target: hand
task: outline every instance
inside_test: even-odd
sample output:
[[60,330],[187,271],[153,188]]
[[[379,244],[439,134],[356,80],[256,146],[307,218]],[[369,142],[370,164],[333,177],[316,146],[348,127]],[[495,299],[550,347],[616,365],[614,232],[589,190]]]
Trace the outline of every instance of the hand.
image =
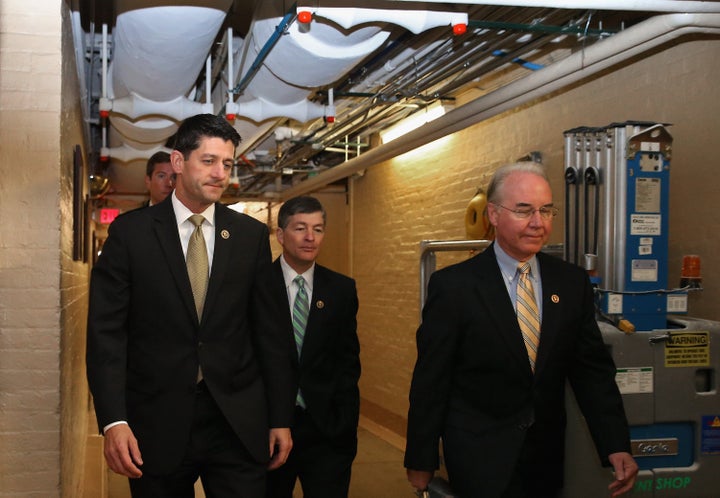
[[268,469],[271,470],[275,469],[281,466],[286,462],[293,445],[290,428],[270,428],[269,440],[270,454],[271,459],[268,465]]
[[432,471],[424,471],[411,469],[407,469],[407,478],[413,488],[420,492],[426,490],[433,476],[434,472]]
[[129,426],[124,423],[113,426],[104,433],[104,455],[109,467],[115,472],[124,476],[131,478],[138,478],[142,476],[142,472],[139,468],[143,463],[137,440]]
[[608,458],[614,469],[615,479],[608,487],[612,493],[612,497],[620,496],[633,488],[638,471],[638,465],[630,454],[625,452],[609,454]]

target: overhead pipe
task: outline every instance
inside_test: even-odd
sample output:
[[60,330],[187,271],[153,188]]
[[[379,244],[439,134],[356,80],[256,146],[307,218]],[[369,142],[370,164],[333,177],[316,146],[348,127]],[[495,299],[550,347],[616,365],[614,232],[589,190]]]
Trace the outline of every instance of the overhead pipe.
[[201,113],[213,113],[213,103],[202,103],[180,96],[174,99],[166,101],[157,101],[148,99],[134,93],[132,93],[128,96],[114,99],[111,103],[111,110],[115,113],[120,114],[129,118],[133,121],[146,116],[164,116],[169,117],[179,122],[190,116]]
[[[245,89],[250,83],[256,74],[260,69],[271,50],[279,40],[282,35],[288,27],[294,17],[294,15],[291,8],[283,17],[279,24],[276,27],[273,33],[265,43],[255,58],[249,69],[239,82],[237,86],[231,87],[230,94],[242,94]],[[231,40],[227,43],[231,44]]]
[[162,151],[170,153],[172,149],[162,146],[158,146],[148,149],[138,150],[124,143],[123,145],[106,149],[107,153],[115,160],[126,163],[137,160],[145,160],[156,152]]
[[360,24],[381,20],[402,26],[413,33],[418,34],[431,28],[450,25],[454,29],[461,25],[466,28],[468,24],[468,14],[464,12],[419,11],[409,16],[407,11],[401,11],[385,9],[359,8],[331,7],[297,7],[298,19],[303,11],[331,20],[346,29],[350,29]]
[[[631,11],[665,12],[674,13],[720,13],[720,6],[717,2],[707,1],[673,0],[463,0],[430,0],[430,3],[441,3],[506,6],[519,7],[543,7],[559,9],[585,9]],[[416,0],[392,0],[398,2],[413,2]]]
[[651,18],[627,29],[608,39],[590,46],[538,71],[472,101],[447,113],[443,116],[387,144],[382,145],[342,164],[334,167],[280,193],[267,195],[281,200],[308,193],[443,137],[461,130],[586,78],[646,51],[688,34],[709,33],[720,34],[720,14],[669,14]]
[[238,111],[237,105],[234,101],[233,86],[234,88],[234,78],[233,57],[232,53],[233,47],[233,30],[230,26],[227,30],[227,85],[228,89],[227,96],[227,100],[225,106],[225,110],[226,118],[230,121],[234,120]]

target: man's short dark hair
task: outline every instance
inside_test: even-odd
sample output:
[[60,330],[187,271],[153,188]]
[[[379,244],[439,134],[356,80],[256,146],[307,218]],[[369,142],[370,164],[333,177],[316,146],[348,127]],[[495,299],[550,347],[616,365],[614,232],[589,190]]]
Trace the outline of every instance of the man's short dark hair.
[[179,127],[174,139],[173,149],[182,153],[184,158],[187,159],[192,151],[197,149],[200,145],[201,137],[220,138],[226,141],[231,141],[236,148],[239,145],[241,138],[237,131],[225,118],[212,114],[198,114],[184,120]]
[[322,205],[319,200],[311,196],[299,196],[286,200],[281,207],[278,214],[278,228],[285,229],[289,223],[290,217],[296,214],[308,214],[318,212],[322,212],[323,224],[326,224],[326,213]]
[[155,169],[156,164],[166,163],[170,163],[170,154],[164,151],[158,151],[151,156],[148,160],[146,166],[146,177],[151,178],[153,173]]

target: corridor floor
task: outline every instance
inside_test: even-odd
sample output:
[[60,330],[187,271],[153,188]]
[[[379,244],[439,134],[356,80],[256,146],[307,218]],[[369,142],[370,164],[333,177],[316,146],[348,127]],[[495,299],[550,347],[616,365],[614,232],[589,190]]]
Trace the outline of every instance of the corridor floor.
[[[403,452],[400,448],[402,443],[401,438],[389,434],[383,434],[382,429],[371,427],[369,431],[365,422],[358,430],[358,453],[353,466],[349,498],[397,498],[410,497],[415,496],[406,478],[403,466]],[[129,498],[129,491],[126,479],[110,473],[109,481],[108,498]],[[196,498],[206,498],[198,482],[196,489]],[[302,492],[297,488],[292,498],[302,498]]]

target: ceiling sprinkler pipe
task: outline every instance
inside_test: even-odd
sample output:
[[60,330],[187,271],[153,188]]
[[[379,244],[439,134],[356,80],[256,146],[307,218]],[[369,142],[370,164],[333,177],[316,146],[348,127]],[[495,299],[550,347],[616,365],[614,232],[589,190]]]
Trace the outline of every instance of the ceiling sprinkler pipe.
[[311,192],[338,180],[485,120],[600,72],[607,68],[687,34],[704,33],[720,34],[720,14],[668,14],[655,17],[633,26],[602,42],[592,45],[557,62],[453,110],[441,117],[389,143],[376,148],[286,190],[279,195],[283,199]]

